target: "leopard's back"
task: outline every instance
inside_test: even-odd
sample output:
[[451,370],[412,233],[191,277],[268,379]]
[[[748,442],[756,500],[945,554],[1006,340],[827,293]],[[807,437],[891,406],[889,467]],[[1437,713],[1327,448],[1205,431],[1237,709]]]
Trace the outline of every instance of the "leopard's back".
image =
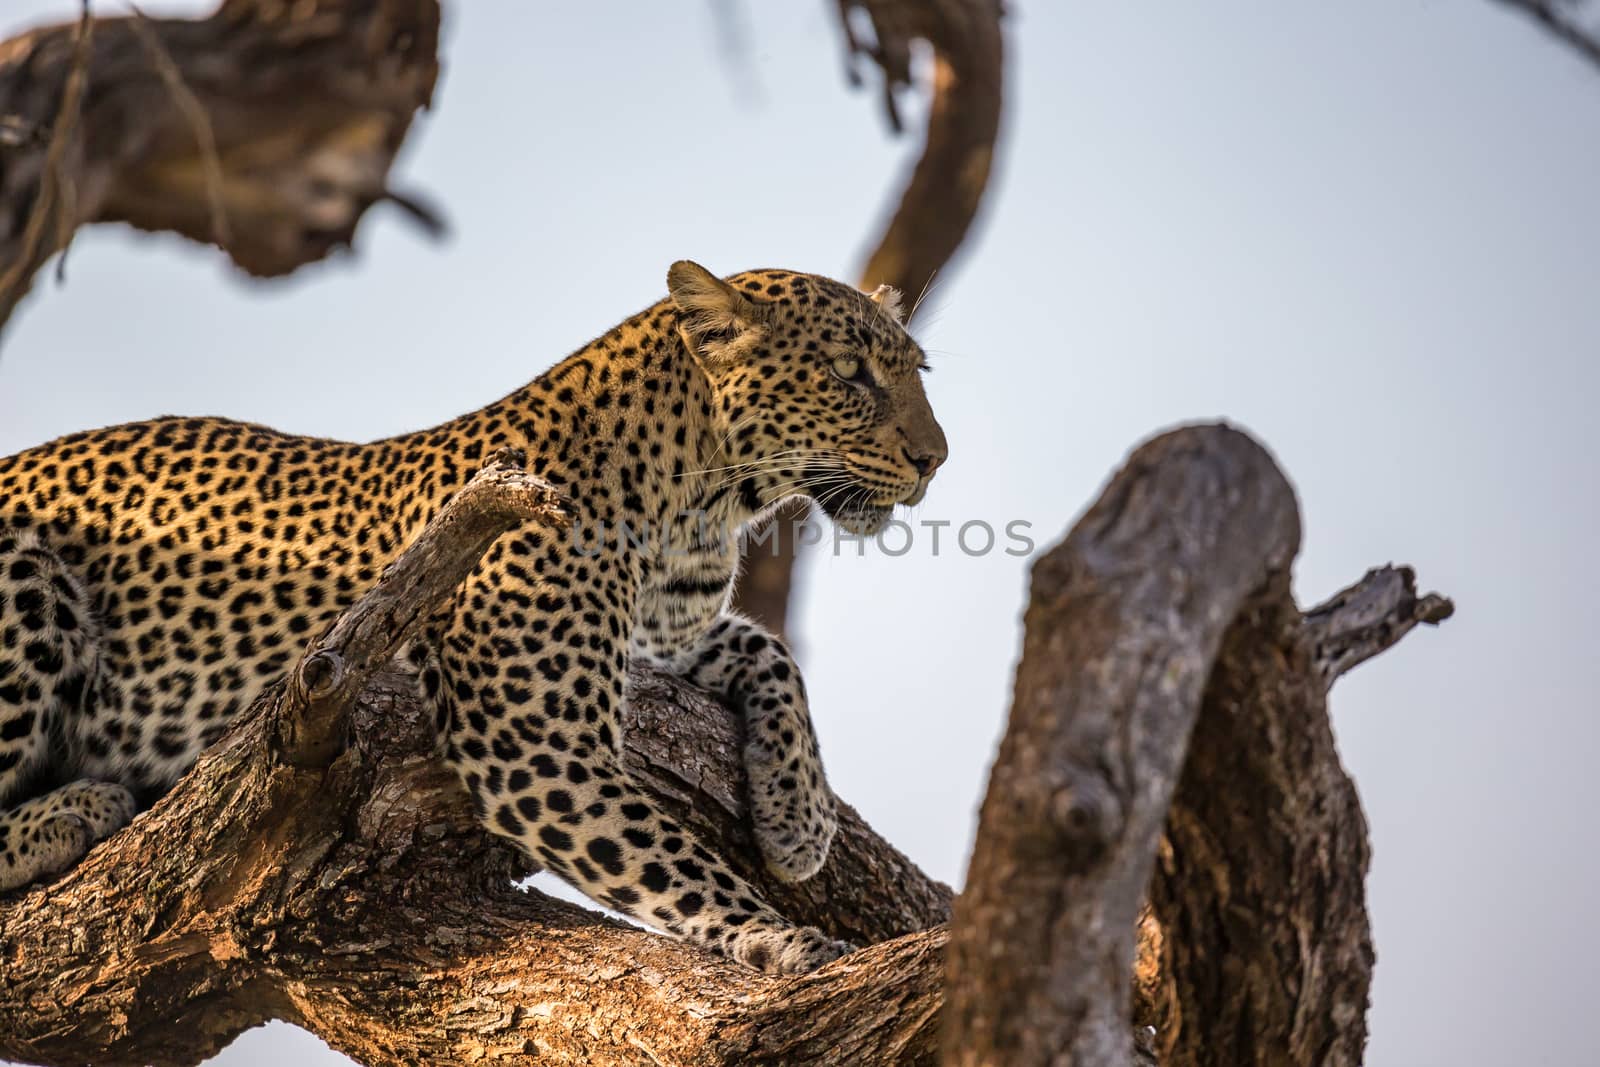
[[[118,781],[137,791],[158,791],[173,782],[257,695],[288,668],[300,648],[371,582],[414,525],[427,520],[439,482],[452,477],[456,466],[422,462],[431,452],[424,437],[359,445],[283,433],[262,426],[213,418],[163,418],[75,434],[0,460],[0,526],[53,556],[83,602],[69,609],[97,634],[94,674],[65,723],[65,740],[45,778],[63,780],[78,774]],[[0,597],[12,583],[36,569],[26,560],[13,560],[0,576]],[[5,649],[26,651],[26,625],[15,619],[1,636]],[[416,472],[436,467],[432,479]]]

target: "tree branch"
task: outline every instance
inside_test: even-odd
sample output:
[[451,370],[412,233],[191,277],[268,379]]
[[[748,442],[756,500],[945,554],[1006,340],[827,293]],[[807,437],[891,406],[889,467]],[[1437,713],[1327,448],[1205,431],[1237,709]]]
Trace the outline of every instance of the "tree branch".
[[1361,883],[1367,864],[1364,820],[1328,730],[1323,696],[1338,676],[1390,647],[1420,622],[1438,624],[1454,611],[1449,600],[1434,594],[1417,597],[1411,568],[1381,567],[1303,615],[1293,612],[1284,588],[1256,604],[1230,629],[1208,687],[1168,824],[1151,893],[1155,906],[1141,910],[1135,980],[1136,1031],[1156,1030],[1167,1067],[1219,1062],[1218,1053],[1239,1058],[1228,1062],[1271,1063],[1315,1047],[1315,1062],[1357,1062],[1364,1037],[1365,992],[1371,961]]
[[[245,1028],[275,1017],[301,1025],[364,1065],[467,1064],[491,1052],[511,1062],[597,1064],[675,1064],[787,1064],[829,1061],[821,1050],[837,1046],[859,1050],[861,1063],[929,1062],[936,1044],[944,933],[941,928],[873,946],[801,979],[777,979],[512,884],[533,870],[518,851],[482,833],[465,794],[432,753],[432,731],[403,676],[383,675],[353,709],[355,743],[323,773],[274,763],[264,714],[232,732],[168,796],[58,882],[0,909],[0,1057],[44,1064],[188,1064],[215,1054]],[[760,887],[787,913],[866,941],[894,929],[857,894],[891,897],[910,865],[852,818],[840,833],[846,848],[828,864],[839,901],[814,911],[805,894],[783,900],[770,881]],[[698,695],[671,709],[652,702],[669,682],[652,677],[639,697],[647,712],[629,741],[669,714],[731,735],[732,714]],[[700,832],[724,824],[715,800],[692,792]],[[692,765],[657,769],[664,778],[694,779]],[[851,855],[882,857],[884,868],[860,869]],[[717,724],[692,721],[713,708]]]
[[1437,624],[1454,611],[1449,600],[1432,593],[1418,598],[1410,568],[1382,567],[1303,616],[1294,606],[1285,575],[1278,575],[1231,623],[1211,673],[1172,806],[1141,932],[1137,1020],[1158,1030],[1161,1061],[1167,1067],[1198,1067],[1215,1063],[1356,1065],[1362,1063],[1373,956],[1364,892],[1369,853],[1366,824],[1357,794],[1338,756],[1324,697],[1336,677],[1391,646],[1421,622]]
[[564,531],[569,522],[553,489],[522,471],[523,455],[516,449],[504,449],[489,458],[489,462],[449,503],[430,525],[429,534],[406,549],[363,598],[360,609],[343,614],[324,638],[313,645],[291,673],[287,692],[290,703],[278,716],[278,751],[286,761],[301,766],[326,766],[338,752],[345,727],[345,713],[422,618],[436,608],[462,584],[482,556],[499,536],[514,526],[536,523]]
[[[1132,1062],[1187,1065],[1361,1062],[1372,959],[1364,893],[1368,846],[1359,802],[1334,748],[1323,697],[1333,677],[1395,643],[1419,621],[1440,622],[1451,606],[1436,594],[1418,599],[1409,569],[1384,567],[1303,617],[1290,598],[1288,572],[1301,535],[1293,490],[1268,455],[1248,437],[1222,425],[1169,432],[1137,450],[1067,539],[1036,563],[1011,720],[991,775],[971,867],[952,930],[944,1063],[1116,1067]],[[1127,983],[1137,939],[1134,1029],[1130,1040]]]
[[1447,598],[1434,594],[1417,597],[1414,572],[1408,567],[1385,566],[1368,571],[1362,579],[1304,614],[1304,638],[1311,647],[1314,661],[1327,689],[1345,672],[1388,649],[1421,622],[1434,626],[1454,615],[1454,604]]
[[[898,200],[898,206],[862,272],[863,286],[893,285],[913,300],[911,315],[933,279],[961,245],[977,213],[988,181],[999,136],[1003,94],[1002,4],[994,0],[839,0],[840,19],[851,56],[866,55],[882,70],[884,107],[893,130],[901,130],[895,95],[912,85],[911,58],[917,42],[925,42],[932,50],[932,87],[925,146]],[[873,30],[873,44],[863,43],[850,23],[855,11],[861,11]]]
[[126,222],[142,230],[171,231],[222,248],[239,267],[257,276],[282,275],[348,244],[363,213],[376,201],[397,198],[435,225],[429,211],[387,189],[388,171],[417,109],[428,105],[437,74],[438,0],[325,0],[293,5],[260,0],[228,0],[204,19],[150,19],[139,13],[35,30],[0,43],[0,254],[0,327],[7,321],[41,265],[88,222]]
[[1068,538],[1036,563],[1010,723],[993,769],[969,874],[953,926],[946,1063],[1121,1065],[1132,1059],[1127,993],[1134,952],[1135,921],[1208,676],[1229,623],[1273,576],[1286,572],[1300,541],[1294,493],[1260,445],[1227,427],[1197,427],[1167,434],[1140,448]]

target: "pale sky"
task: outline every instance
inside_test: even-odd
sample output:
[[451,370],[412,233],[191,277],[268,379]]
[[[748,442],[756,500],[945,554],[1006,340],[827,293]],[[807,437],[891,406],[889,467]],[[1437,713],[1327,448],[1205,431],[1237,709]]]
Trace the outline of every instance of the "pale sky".
[[[1342,680],[1333,695],[1334,726],[1372,827],[1370,898],[1377,952],[1369,1065],[1568,1065],[1596,998],[1594,770],[1600,751],[1596,465],[1591,413],[1600,385],[1600,76],[1490,0],[1363,0],[1343,4],[1014,2],[1008,134],[985,220],[960,265],[940,278],[918,329],[936,367],[928,388],[952,448],[918,518],[1030,523],[1041,549],[1057,538],[1135,443],[1174,422],[1225,417],[1259,435],[1298,486],[1307,530],[1296,583],[1307,605],[1391,559],[1457,600],[1458,614]],[[46,280],[8,327],[0,355],[0,455],[79,429],[165,413],[222,414],[357,441],[439,422],[499,397],[663,292],[667,264],[689,256],[722,273],[775,265],[852,277],[914,143],[887,138],[873,93],[848,91],[829,2],[714,4],[702,0],[569,5],[453,1],[435,110],[411,134],[398,179],[437,198],[454,224],[449,242],[430,245],[382,208],[362,226],[359,255],[266,285],[241,280],[214,252],[112,228],[79,235],[64,288]],[[959,884],[1010,686],[1029,561],[999,552],[975,557],[915,551],[814,560],[797,622],[814,714],[833,787],[932,874]],[[217,1064],[343,1063],[311,1037],[277,1024],[245,1035]],[[0,33],[75,11],[72,0],[7,0]],[[736,11],[739,55],[729,58],[715,9]]]

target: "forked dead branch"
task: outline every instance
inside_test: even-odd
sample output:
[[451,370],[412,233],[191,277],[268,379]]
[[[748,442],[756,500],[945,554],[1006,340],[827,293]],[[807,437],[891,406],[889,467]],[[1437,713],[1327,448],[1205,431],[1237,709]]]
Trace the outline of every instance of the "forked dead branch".
[[[628,767],[657,799],[721,849],[780,911],[865,947],[806,977],[773,978],[512,884],[530,871],[521,855],[481,831],[458,784],[432,755],[433,737],[406,680],[383,669],[389,652],[504,528],[530,521],[559,521],[556,500],[503,456],[459,494],[374,589],[314,645],[291,686],[271,692],[169,795],[58,881],[0,904],[0,1056],[40,1064],[198,1063],[247,1028],[274,1017],[302,1025],[363,1064],[544,1063],[601,1064],[1024,1064],[1133,1062],[1135,1026],[1156,1025],[1163,1064],[1238,1063],[1358,1063],[1370,966],[1363,889],[1366,849],[1359,805],[1333,749],[1323,699],[1330,677],[1363,657],[1317,649],[1379,649],[1415,622],[1442,618],[1443,603],[1416,597],[1406,571],[1384,570],[1305,616],[1290,600],[1286,575],[1298,543],[1298,515],[1290,485],[1258,444],[1229,427],[1199,426],[1166,433],[1137,450],[1070,535],[1036,564],[1015,705],[985,806],[966,892],[949,927],[951,896],[846,808],[832,855],[816,880],[789,886],[767,877],[745,829],[736,719],[713,699],[659,673],[633,677],[626,738]],[[1149,886],[1153,912],[1139,928],[1136,1023],[1128,1015],[1137,912]]]

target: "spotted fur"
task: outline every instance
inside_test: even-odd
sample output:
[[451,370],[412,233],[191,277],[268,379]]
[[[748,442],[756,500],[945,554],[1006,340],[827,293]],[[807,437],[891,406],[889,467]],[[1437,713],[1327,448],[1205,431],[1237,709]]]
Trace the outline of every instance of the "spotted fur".
[[498,446],[524,448],[530,468],[566,495],[575,530],[570,536],[531,525],[502,536],[409,653],[439,726],[445,758],[458,771],[486,824],[600,902],[761,969],[807,971],[848,948],[779,915],[727,865],[653,804],[620,767],[618,716],[629,662],[652,661],[727,696],[745,714],[752,820],[765,862],[782,878],[807,879],[823,864],[836,823],[798,671],[784,644],[727,608],[738,557],[734,532],[789,496],[805,494],[852,531],[877,529],[895,503],[919,499],[946,448],[921,386],[922,352],[900,325],[891,293],[866,294],[823,277],[769,269],[721,280],[685,261],[669,271],[670,297],[624,322],[510,396],[434,429],[364,445],[293,436],[218,418],[165,418],[70,436],[0,461],[0,806],[0,892],[60,872],[183,774],[241,710],[287,669],[302,646],[356,598]]

